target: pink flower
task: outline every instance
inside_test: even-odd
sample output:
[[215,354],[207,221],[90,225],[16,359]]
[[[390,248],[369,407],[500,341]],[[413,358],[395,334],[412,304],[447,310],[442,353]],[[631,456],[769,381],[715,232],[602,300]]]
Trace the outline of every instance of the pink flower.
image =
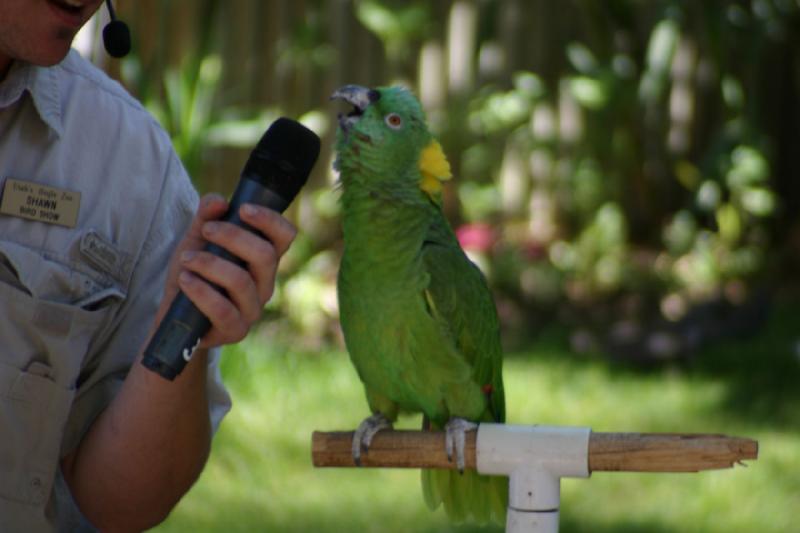
[[461,246],[466,250],[474,251],[484,253],[489,252],[493,246],[496,240],[494,231],[490,225],[485,223],[472,223],[463,225],[456,230],[456,236]]

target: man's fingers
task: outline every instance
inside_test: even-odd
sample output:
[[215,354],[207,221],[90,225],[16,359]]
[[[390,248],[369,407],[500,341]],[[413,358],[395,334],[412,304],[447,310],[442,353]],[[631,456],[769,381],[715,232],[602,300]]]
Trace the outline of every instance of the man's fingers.
[[274,290],[275,276],[279,257],[286,251],[296,235],[296,230],[293,225],[276,212],[256,206],[250,212],[245,205],[242,209],[242,218],[250,225],[258,230],[261,234],[253,233],[229,223],[214,221],[206,223],[203,227],[203,237],[210,242],[220,245],[233,255],[245,261],[257,287],[258,295],[263,305],[270,298]]
[[250,204],[244,204],[240,210],[240,215],[245,222],[257,229],[271,242],[277,252],[279,257],[285,253],[296,236],[297,230],[289,221],[280,214],[270,209],[265,208],[261,206]]
[[[185,269],[178,277],[178,282],[181,289],[186,295],[209,320],[212,325],[212,331],[218,331],[225,332],[225,343],[238,342],[246,336],[249,330],[250,323],[242,319],[241,313],[231,300],[227,298],[201,278]],[[210,345],[217,345],[215,341]],[[204,341],[209,340],[204,337]]]
[[228,208],[228,203],[225,198],[216,193],[210,193],[201,197],[197,212],[190,225],[187,235],[188,239],[198,240],[202,240],[202,228],[208,221],[218,219],[223,216]]
[[[240,316],[250,324],[259,319],[263,305],[256,282],[248,271],[231,262],[204,251],[187,251],[182,254],[181,259],[182,266],[204,279],[222,288],[238,310]],[[208,317],[214,322],[213,317]]]

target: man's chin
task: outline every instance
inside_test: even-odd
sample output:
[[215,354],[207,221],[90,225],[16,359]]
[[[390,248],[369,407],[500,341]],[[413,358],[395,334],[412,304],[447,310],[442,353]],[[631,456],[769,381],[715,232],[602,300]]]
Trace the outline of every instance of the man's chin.
[[55,38],[48,41],[46,46],[42,46],[35,50],[31,51],[31,56],[24,58],[29,62],[37,65],[46,67],[55,65],[61,62],[66,56],[70,49],[73,36],[70,31],[70,35],[62,35],[59,31],[59,35]]

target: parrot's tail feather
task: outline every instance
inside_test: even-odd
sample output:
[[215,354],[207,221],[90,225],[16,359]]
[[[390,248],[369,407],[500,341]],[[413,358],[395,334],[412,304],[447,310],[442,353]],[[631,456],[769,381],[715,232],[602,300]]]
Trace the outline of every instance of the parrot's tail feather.
[[442,505],[450,519],[457,523],[471,520],[482,524],[492,521],[504,525],[508,496],[508,481],[506,477],[487,476],[479,475],[475,470],[467,470],[460,474],[457,470],[422,470],[421,476],[423,493],[426,504],[432,511]]
[[439,484],[432,479],[436,471],[434,470],[423,469],[421,472],[422,487],[424,500],[428,508],[432,511],[438,508],[442,501],[442,496],[439,490]]
[[489,491],[491,499],[490,506],[491,516],[491,520],[502,525],[506,523],[506,513],[508,506],[508,498],[509,482],[508,478],[501,476],[490,477],[490,482],[492,487]]

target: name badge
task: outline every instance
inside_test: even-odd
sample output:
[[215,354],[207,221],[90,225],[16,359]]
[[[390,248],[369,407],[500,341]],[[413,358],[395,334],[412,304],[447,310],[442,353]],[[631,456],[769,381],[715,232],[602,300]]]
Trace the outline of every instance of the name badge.
[[55,188],[28,181],[24,181],[8,178],[4,184],[2,199],[0,203],[0,213],[17,217],[74,228],[77,222],[80,204],[81,193],[64,189]]

